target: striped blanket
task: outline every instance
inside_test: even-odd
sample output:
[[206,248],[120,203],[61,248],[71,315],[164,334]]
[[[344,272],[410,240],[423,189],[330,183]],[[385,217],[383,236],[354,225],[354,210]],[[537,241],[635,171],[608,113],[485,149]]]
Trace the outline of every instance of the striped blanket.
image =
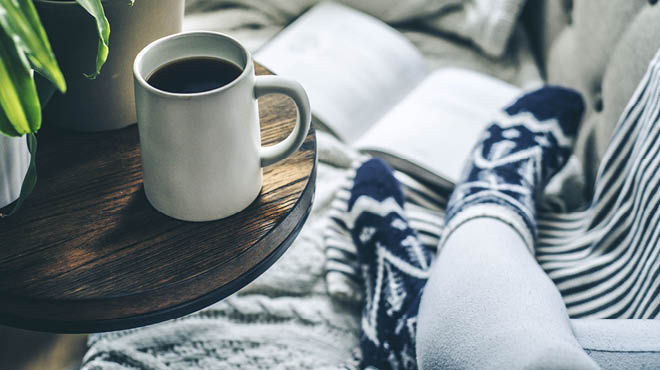
[[[504,219],[521,233],[539,263],[561,292],[570,316],[574,318],[658,318],[660,311],[660,231],[658,227],[660,198],[660,113],[660,51],[651,62],[649,68],[621,117],[599,169],[591,202],[585,209],[569,212],[560,212],[538,207],[538,191],[531,192],[525,201],[507,203],[500,200],[511,198],[505,189],[542,187],[566,159],[565,149],[574,130],[569,123],[577,124],[578,116],[566,121],[559,117],[545,117],[537,112],[522,115],[510,106],[496,120],[475,150],[488,150],[490,155],[509,156],[516,153],[532,153],[550,149],[555,152],[542,160],[541,154],[531,154],[516,164],[514,176],[510,168],[504,170],[475,161],[476,153],[466,168],[464,181],[459,185],[448,203],[448,192],[427,187],[401,172],[393,172],[404,193],[401,213],[423,249],[433,251],[444,236],[464,220],[476,215],[467,215],[476,208],[460,205],[476,194],[496,194],[496,201],[485,201],[477,195],[477,203],[500,206],[494,213],[491,208],[481,208],[482,215]],[[351,215],[355,186],[354,180],[359,169],[351,174],[333,204],[332,225],[326,230],[326,281],[329,293],[338,299],[358,302],[366,298],[367,308],[371,308],[374,288],[365,276],[369,268],[355,246],[365,247],[354,227],[358,214]],[[533,137],[536,147],[527,144],[520,146],[519,134],[526,131],[544,134]],[[413,351],[407,348],[388,362],[404,364]],[[399,254],[396,263],[410,262],[414,266],[419,261],[404,259],[414,253]],[[505,138],[508,127],[518,127],[518,133]],[[374,321],[371,325],[398,325],[391,321]],[[363,315],[363,337],[370,334],[364,332],[369,323]],[[509,187],[502,185],[502,178],[514,181]],[[414,315],[408,315],[405,322],[414,325]],[[494,133],[505,134],[498,136],[503,145],[494,142]],[[491,185],[484,181],[489,175],[496,179]],[[538,98],[544,94],[537,92],[531,94]],[[420,292],[406,292],[414,296]],[[568,100],[571,94],[562,94]],[[423,279],[422,273],[414,278]]]
[[660,312],[660,259],[660,232],[658,207],[660,203],[660,94],[660,52],[651,62],[649,68],[623,113],[610,141],[597,175],[593,198],[589,207],[581,211],[569,213],[542,213],[538,220],[538,242],[535,248],[537,260],[560,290],[571,317],[642,319],[656,319]]

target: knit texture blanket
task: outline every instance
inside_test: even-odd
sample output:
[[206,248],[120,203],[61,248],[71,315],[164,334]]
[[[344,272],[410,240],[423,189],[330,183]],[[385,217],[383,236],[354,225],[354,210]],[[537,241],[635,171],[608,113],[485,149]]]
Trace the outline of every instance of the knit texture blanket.
[[[660,231],[658,224],[660,197],[655,191],[660,183],[660,108],[660,51],[650,64],[649,69],[621,117],[601,166],[590,206],[577,212],[561,212],[538,206],[545,185],[566,163],[583,108],[581,97],[573,91],[555,87],[545,87],[524,96],[503,111],[484,133],[447,205],[445,217],[433,207],[420,213],[420,195],[423,202],[442,203],[443,194],[430,192],[420,184],[409,181],[401,186],[395,173],[382,161],[371,159],[359,165],[334,203],[333,226],[326,231],[327,277],[329,292],[339,299],[363,300],[361,346],[363,353],[362,365],[386,369],[416,369],[414,344],[417,310],[433,254],[433,246],[423,241],[428,238],[442,241],[464,222],[475,217],[491,217],[505,222],[518,232],[540,264],[557,285],[572,317],[609,318],[657,318],[660,311],[660,265],[656,262],[660,247]],[[406,199],[405,194],[417,195]]]
[[119,369],[134,370],[201,369],[217,370],[228,369],[354,369],[357,363],[359,323],[359,310],[355,306],[338,303],[327,295],[324,278],[324,265],[325,261],[323,235],[328,220],[325,216],[335,193],[343,181],[346,169],[355,158],[330,135],[318,132],[319,155],[316,194],[309,219],[296,240],[285,254],[267,271],[253,282],[230,297],[201,311],[182,318],[131,330],[93,334],[89,338],[89,349],[84,359],[82,370]]

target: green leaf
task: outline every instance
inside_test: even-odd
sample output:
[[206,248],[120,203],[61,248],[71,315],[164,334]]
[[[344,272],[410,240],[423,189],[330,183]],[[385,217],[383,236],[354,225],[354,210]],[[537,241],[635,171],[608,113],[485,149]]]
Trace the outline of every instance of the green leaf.
[[13,39],[16,46],[22,50],[28,58],[34,69],[51,81],[62,92],[66,92],[66,83],[58,65],[47,38],[45,31],[42,26],[35,9],[32,0],[0,0],[0,25],[9,36]]
[[21,207],[23,203],[35,188],[37,181],[36,159],[37,147],[37,141],[36,136],[33,132],[27,135],[27,143],[30,154],[30,161],[29,166],[23,181],[19,197],[15,202],[11,211],[7,215],[0,214],[0,217],[7,217],[16,213]]
[[37,131],[41,125],[41,108],[35,84],[27,60],[4,29],[0,28],[0,106],[3,112],[0,116],[0,131],[9,136],[18,136]]
[[11,123],[5,113],[4,110],[0,109],[0,134],[3,134],[10,137],[17,137],[22,136],[16,130]]
[[96,64],[96,70],[90,74],[85,74],[86,77],[93,79],[100,74],[101,69],[107,59],[109,50],[108,48],[110,31],[110,27],[102,6],[101,0],[76,0],[78,4],[82,6],[87,12],[93,16],[96,22],[97,29],[99,36],[99,40]]

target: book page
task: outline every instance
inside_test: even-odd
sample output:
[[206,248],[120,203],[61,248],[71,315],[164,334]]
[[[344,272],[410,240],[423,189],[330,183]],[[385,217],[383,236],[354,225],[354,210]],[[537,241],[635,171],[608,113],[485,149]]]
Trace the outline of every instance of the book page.
[[310,10],[285,29],[255,54],[255,60],[277,74],[297,80],[303,85],[310,99],[313,114],[345,142],[352,143],[416,86],[428,73],[423,57],[408,40],[395,30],[378,20],[342,5],[334,3],[321,3]]
[[397,167],[406,162],[413,162],[411,167],[418,166],[425,171],[433,173],[452,184],[458,181],[465,162],[486,126],[491,122],[496,112],[512,102],[522,92],[519,88],[489,76],[467,70],[448,68],[434,72],[393,109],[367,132],[356,144],[360,149],[377,154],[386,153],[385,157],[396,157],[398,164],[392,164]]

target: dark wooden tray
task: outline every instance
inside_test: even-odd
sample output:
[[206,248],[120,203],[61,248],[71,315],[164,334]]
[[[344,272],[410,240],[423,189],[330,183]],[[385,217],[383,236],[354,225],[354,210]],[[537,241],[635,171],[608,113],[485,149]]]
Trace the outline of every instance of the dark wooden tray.
[[[300,150],[284,161],[265,168],[262,192],[255,202],[241,213],[219,221],[200,223],[182,222],[159,213],[149,205],[143,190],[137,127],[133,126],[113,132],[86,134],[50,130],[40,132],[38,159],[39,180],[35,191],[16,215],[0,220],[0,323],[33,330],[73,333],[115,330],[141,326],[181,316],[198,310],[230,295],[261,274],[282,255],[298,234],[310,210],[315,187],[316,151],[315,133],[312,129]],[[263,144],[268,145],[280,141],[293,127],[296,117],[295,106],[286,98],[277,94],[259,100]],[[263,67],[257,66],[257,74],[269,74]]]

